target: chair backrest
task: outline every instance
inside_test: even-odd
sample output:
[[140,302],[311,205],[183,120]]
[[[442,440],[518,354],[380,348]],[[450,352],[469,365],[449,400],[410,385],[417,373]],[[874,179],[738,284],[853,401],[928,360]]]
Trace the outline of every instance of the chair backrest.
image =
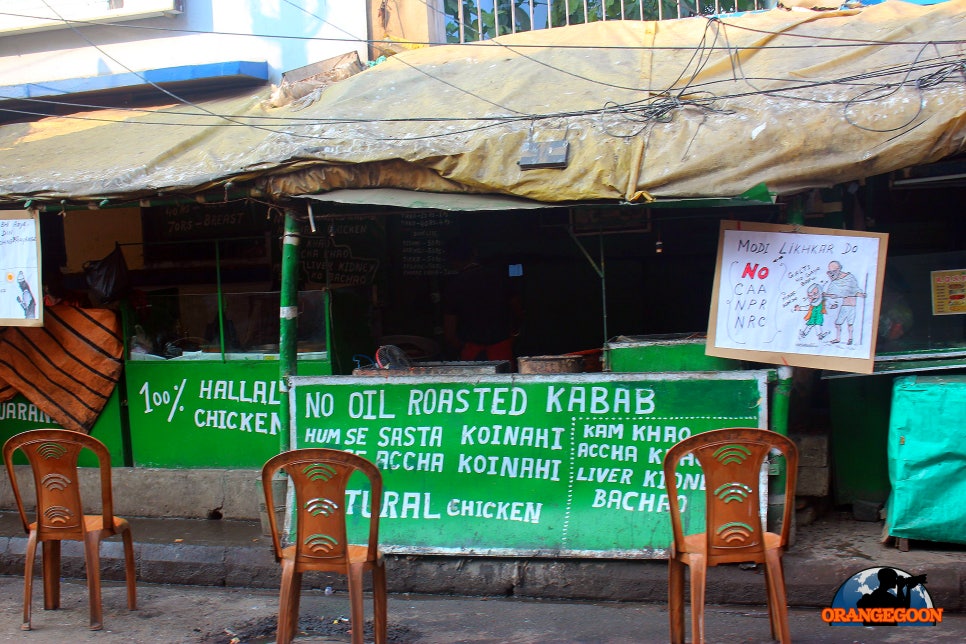
[[[363,514],[369,513],[368,555],[371,560],[376,559],[378,551],[378,529],[383,487],[381,473],[375,465],[363,457],[345,451],[323,448],[306,448],[284,452],[268,460],[262,468],[262,478],[267,507],[274,508],[272,481],[278,471],[283,470],[289,475],[295,495],[296,545],[296,561],[303,564],[316,561],[334,564],[345,561],[348,544],[346,519],[347,511],[346,489],[352,474],[358,470],[368,478],[370,489],[369,494],[352,498],[352,512]],[[268,511],[276,559],[281,557],[282,548],[280,530],[273,511]],[[368,504],[364,502],[363,496],[368,496]]]
[[700,466],[705,478],[705,494],[706,504],[705,521],[701,528],[706,534],[709,563],[717,559],[715,563],[755,561],[764,550],[764,533],[766,529],[761,520],[760,475],[762,466],[773,449],[784,454],[786,464],[785,487],[785,505],[781,529],[781,546],[787,545],[792,513],[797,475],[798,452],[795,443],[786,437],[771,431],[752,428],[728,428],[699,433],[681,441],[668,450],[663,465],[666,487],[670,501],[670,512],[675,545],[681,544],[684,537],[676,476],[677,464],[691,453]]
[[39,538],[83,538],[84,526],[84,506],[82,501],[77,463],[82,449],[89,449],[96,455],[99,464],[101,491],[102,529],[114,529],[110,455],[105,445],[95,438],[79,432],[63,429],[36,429],[26,431],[9,438],[3,445],[3,455],[18,509],[25,531],[29,531],[29,522],[15,473],[13,459],[15,451],[20,449],[27,459],[34,479],[37,503],[37,526]]

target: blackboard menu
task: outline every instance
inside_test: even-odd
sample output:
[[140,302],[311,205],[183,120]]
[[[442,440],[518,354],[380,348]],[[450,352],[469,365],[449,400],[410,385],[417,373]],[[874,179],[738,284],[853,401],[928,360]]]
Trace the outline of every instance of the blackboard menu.
[[382,218],[367,215],[316,220],[315,231],[307,224],[301,230],[300,253],[301,271],[309,281],[328,286],[359,286],[372,284],[385,251],[385,228]]
[[451,213],[436,211],[405,212],[400,217],[400,233],[399,237],[402,274],[406,276],[432,276],[445,274],[447,269],[445,251],[445,242],[454,223]]
[[234,201],[222,203],[206,203],[190,202],[160,206],[145,207],[141,209],[143,235],[146,243],[144,251],[146,261],[185,260],[215,260],[215,240],[219,240],[219,253],[222,259],[264,260],[268,255],[267,236],[271,225],[266,216],[265,208],[246,201]]

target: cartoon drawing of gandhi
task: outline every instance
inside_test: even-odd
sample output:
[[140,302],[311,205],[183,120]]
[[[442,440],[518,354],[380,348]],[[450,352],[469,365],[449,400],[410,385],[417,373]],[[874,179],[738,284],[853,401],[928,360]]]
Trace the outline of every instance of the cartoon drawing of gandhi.
[[861,290],[854,275],[843,271],[841,263],[833,260],[829,263],[827,273],[830,279],[824,296],[834,301],[830,305],[831,309],[838,309],[835,321],[836,334],[831,343],[839,343],[841,339],[842,325],[847,325],[848,345],[853,344],[853,328],[856,317],[856,309],[857,298],[865,298],[866,294]]

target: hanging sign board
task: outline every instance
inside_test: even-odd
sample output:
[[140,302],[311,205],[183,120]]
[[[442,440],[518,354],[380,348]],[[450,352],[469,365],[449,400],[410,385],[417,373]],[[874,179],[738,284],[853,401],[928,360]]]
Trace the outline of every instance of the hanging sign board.
[[[769,383],[775,370],[694,373],[434,376],[292,377],[290,393],[293,448],[318,447],[352,451],[374,462],[382,472],[385,486],[379,546],[394,553],[656,558],[663,555],[671,541],[669,505],[672,501],[699,511],[704,502],[704,479],[694,461],[680,468],[681,498],[669,500],[663,481],[662,464],[665,450],[688,435],[724,427],[767,427]],[[364,530],[365,484],[350,489],[347,513],[357,529]]]
[[886,255],[888,234],[730,221],[722,221],[708,330],[707,354],[759,362],[861,373],[872,373]]
[[966,314],[966,269],[932,271],[930,275],[933,315],[947,315]]
[[0,211],[0,265],[3,280],[0,284],[0,326],[43,326],[42,286],[41,282],[40,261],[41,254],[39,216],[37,212]]

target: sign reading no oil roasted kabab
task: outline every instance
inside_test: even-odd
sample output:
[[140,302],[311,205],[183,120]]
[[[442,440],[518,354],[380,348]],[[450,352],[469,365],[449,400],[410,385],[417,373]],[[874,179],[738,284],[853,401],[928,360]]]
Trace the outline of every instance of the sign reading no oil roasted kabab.
[[[426,376],[295,378],[292,393],[293,447],[328,447],[355,452],[374,462],[383,471],[385,488],[380,539],[389,551],[571,556],[659,555],[670,541],[667,497],[661,467],[665,450],[690,434],[728,426],[766,426],[768,370],[710,374],[573,374],[549,376],[494,375],[468,379]],[[703,478],[693,462],[679,470],[680,504],[703,503]],[[359,520],[368,492],[361,484],[349,494],[348,512]]]

